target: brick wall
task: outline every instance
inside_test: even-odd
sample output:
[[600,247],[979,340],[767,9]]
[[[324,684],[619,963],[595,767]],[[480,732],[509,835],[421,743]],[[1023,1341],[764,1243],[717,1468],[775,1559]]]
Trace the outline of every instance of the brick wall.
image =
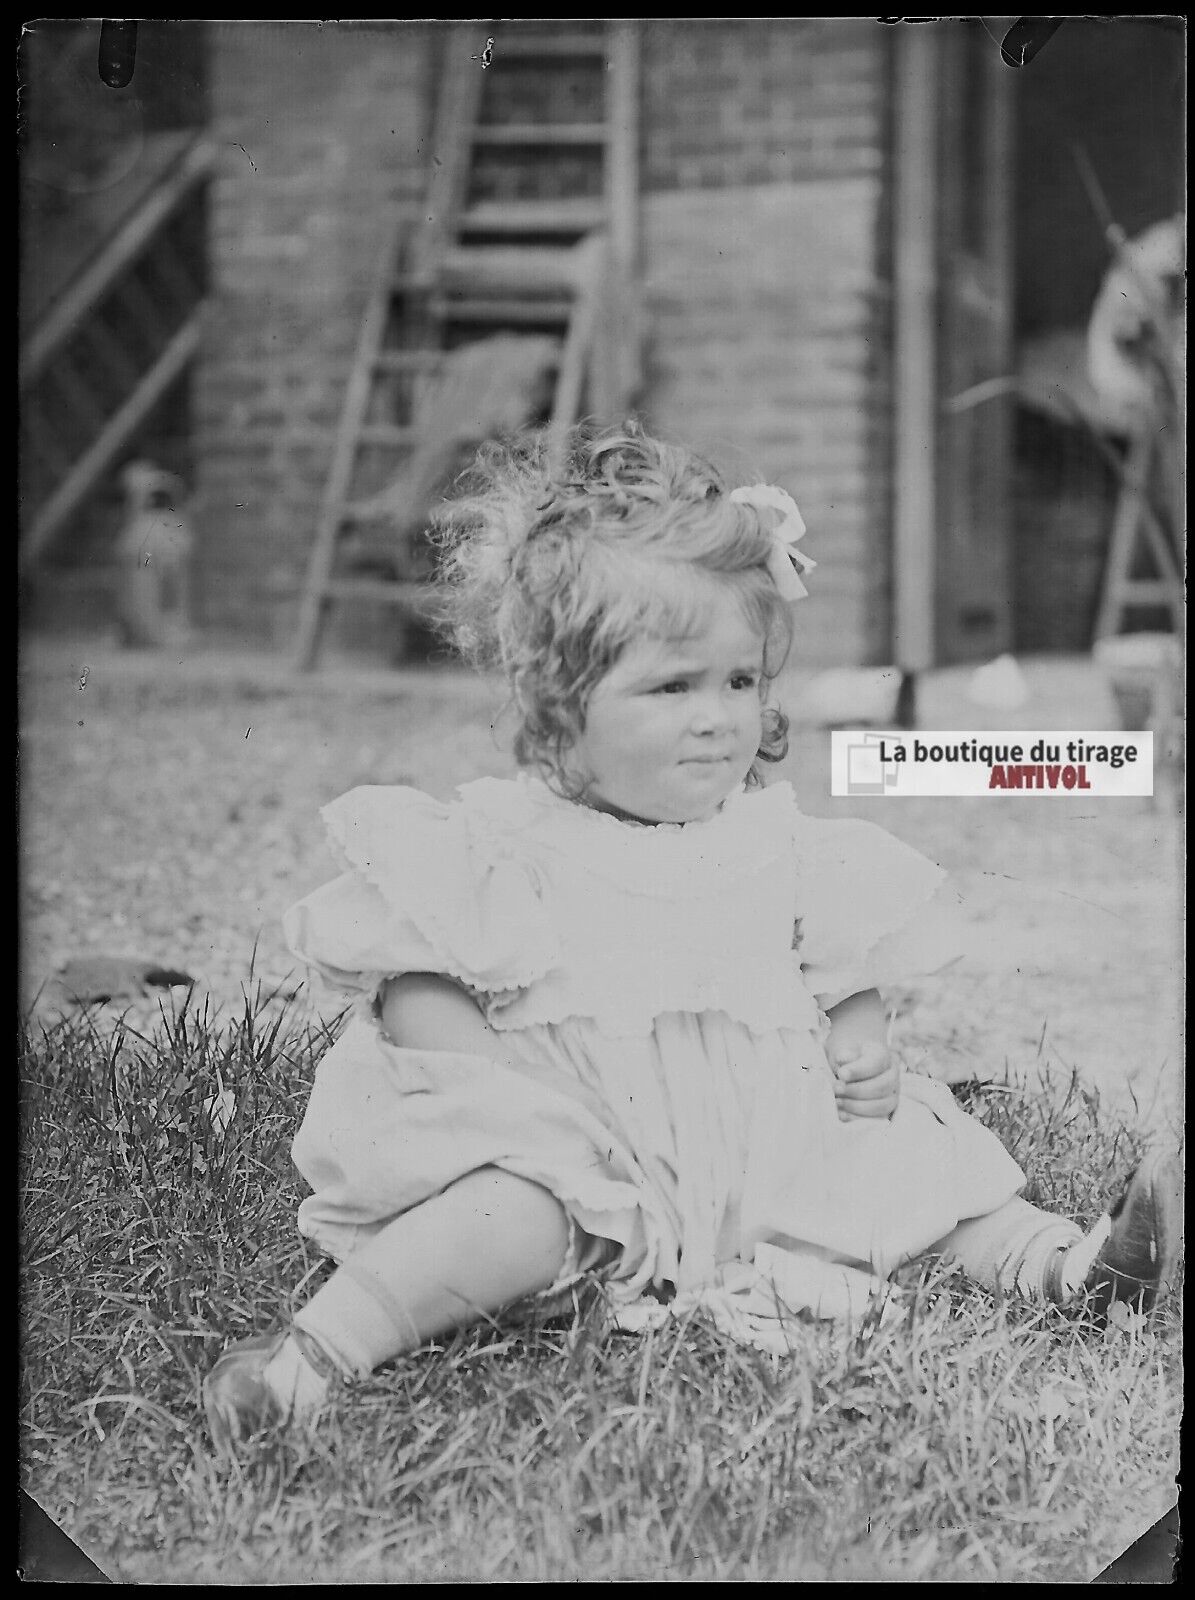
[[[802,617],[801,655],[810,660],[884,660],[888,488],[886,318],[880,239],[885,194],[886,30],[870,21],[768,20],[647,24],[643,36],[641,177],[644,270],[650,345],[644,408],[652,421],[748,475],[773,478],[791,488],[806,515],[820,601]],[[383,24],[212,24],[210,77],[213,130],[223,155],[212,197],[213,316],[197,388],[204,609],[208,624],[279,642],[287,639],[330,457],[332,439],[386,203],[422,192],[435,30]]]
[[888,659],[890,508],[890,297],[886,280],[888,62],[886,30],[871,21],[765,20],[654,25],[645,29],[642,168],[645,290],[650,344],[646,406],[652,420],[743,474],[777,481],[794,494],[809,526],[805,546],[818,563],[815,600],[801,610],[796,657],[809,662],[880,662]]
[[885,641],[874,636],[872,611],[883,579],[877,552],[885,531],[876,518],[877,476],[883,464],[874,449],[874,377],[867,344],[877,316],[874,276],[867,265],[876,210],[875,179],[859,178],[835,185],[832,208],[816,182],[645,196],[645,283],[650,339],[646,410],[658,426],[713,457],[737,476],[778,482],[795,496],[809,528],[804,546],[820,565],[813,581],[817,599],[802,610],[798,655],[807,660],[859,661],[883,656]]
[[222,154],[210,197],[212,304],[194,398],[200,457],[195,513],[202,537],[201,606],[207,625],[262,642],[285,642],[293,623],[295,596],[311,546],[343,393],[376,256],[392,219],[388,207],[415,199],[422,190],[432,30],[406,24],[212,23],[209,68],[212,134]]
[[691,19],[643,26],[643,182],[645,190],[748,185],[789,180],[836,179],[878,172],[882,159],[876,128],[884,110],[885,89],[878,65],[886,49],[887,30],[870,19],[759,19],[744,21]]

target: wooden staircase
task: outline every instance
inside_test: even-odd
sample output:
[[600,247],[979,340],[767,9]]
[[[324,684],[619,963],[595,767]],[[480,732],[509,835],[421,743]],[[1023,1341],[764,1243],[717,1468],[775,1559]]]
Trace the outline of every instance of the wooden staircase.
[[136,442],[158,406],[186,372],[198,348],[206,252],[205,189],[214,161],[214,148],[203,139],[189,134],[172,136],[154,180],[135,205],[57,292],[22,338],[19,361],[21,513],[18,564],[21,577],[28,576]]
[[393,609],[395,641],[407,620],[427,617],[431,600],[427,518],[437,496],[485,438],[543,424],[558,435],[583,415],[613,417],[631,401],[639,381],[638,324],[634,295],[637,261],[637,35],[635,22],[458,24],[445,31],[426,201],[417,226],[399,217],[388,228],[349,378],[304,587],[295,651],[299,667],[315,665],[333,607],[340,601],[368,601]]

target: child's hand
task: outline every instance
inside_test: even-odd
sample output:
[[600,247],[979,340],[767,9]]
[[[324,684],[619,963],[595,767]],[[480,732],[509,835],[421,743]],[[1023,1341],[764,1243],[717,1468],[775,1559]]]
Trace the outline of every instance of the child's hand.
[[864,1042],[846,1047],[834,1057],[835,1094],[840,1121],[848,1121],[857,1118],[890,1119],[896,1110],[899,1102],[899,1064],[882,1042]]

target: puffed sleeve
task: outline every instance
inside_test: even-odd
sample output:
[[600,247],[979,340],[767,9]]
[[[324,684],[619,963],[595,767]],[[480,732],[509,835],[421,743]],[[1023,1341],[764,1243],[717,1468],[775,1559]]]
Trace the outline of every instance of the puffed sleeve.
[[799,816],[795,831],[798,867],[798,925],[795,953],[808,987],[824,1010],[855,993],[938,970],[962,955],[963,935],[959,901],[942,868],[874,823],[853,819],[839,821]]
[[344,861],[345,873],[290,908],[283,918],[283,932],[296,955],[332,987],[354,997],[372,997],[383,980],[407,972],[440,972],[488,995],[517,992],[555,965],[556,945],[533,870],[500,847],[492,834],[477,835],[460,803],[441,803],[412,788],[368,786],[352,790],[321,810],[333,850]]

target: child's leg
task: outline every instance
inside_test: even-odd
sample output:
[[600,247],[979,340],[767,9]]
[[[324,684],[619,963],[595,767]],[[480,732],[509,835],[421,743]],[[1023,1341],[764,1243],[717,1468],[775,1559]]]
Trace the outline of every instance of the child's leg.
[[1015,1197],[994,1213],[962,1222],[934,1248],[960,1265],[977,1281],[990,1289],[1068,1304],[1082,1297],[1100,1317],[1114,1300],[1137,1301],[1146,1309],[1171,1285],[1182,1250],[1182,1172],[1176,1159],[1155,1152],[1142,1161],[1113,1207],[1085,1235],[1073,1224]]
[[542,1186],[497,1168],[484,1168],[461,1179],[436,1196],[400,1215],[349,1258],[296,1316],[293,1328],[272,1338],[249,1340],[224,1353],[203,1385],[203,1398],[213,1436],[219,1446],[272,1426],[315,1415],[335,1374],[359,1376],[449,1330],[474,1322],[516,1300],[552,1286],[563,1264],[569,1244],[570,1224],[561,1203]]
[[962,1268],[976,1282],[992,1291],[1040,1298],[1048,1293],[1048,1277],[1060,1254],[1083,1238],[1077,1225],[1044,1212],[1017,1196],[993,1213],[961,1222],[933,1249]]
[[559,1201],[542,1186],[494,1167],[470,1174],[394,1220],[344,1262],[295,1318],[295,1324],[316,1338],[345,1372],[363,1377],[394,1356],[416,1349],[439,1334],[475,1322],[519,1299],[550,1287],[562,1267],[569,1240],[569,1221]]

